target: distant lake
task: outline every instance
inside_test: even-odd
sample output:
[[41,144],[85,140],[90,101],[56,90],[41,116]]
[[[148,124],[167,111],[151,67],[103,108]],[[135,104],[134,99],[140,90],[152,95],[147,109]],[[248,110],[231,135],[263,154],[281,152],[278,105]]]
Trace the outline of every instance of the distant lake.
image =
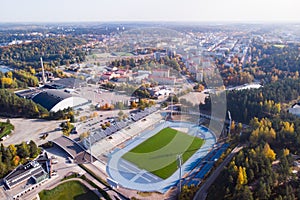
[[5,73],[9,71],[12,71],[12,69],[6,66],[0,66],[0,71],[3,73]]

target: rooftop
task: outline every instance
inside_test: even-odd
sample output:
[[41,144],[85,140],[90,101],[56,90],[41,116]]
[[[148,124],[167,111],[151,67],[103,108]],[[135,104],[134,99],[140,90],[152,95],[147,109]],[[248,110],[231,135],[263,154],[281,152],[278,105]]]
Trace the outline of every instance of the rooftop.
[[31,99],[34,101],[34,102],[39,104],[45,108],[49,111],[57,104],[61,101],[68,98],[72,97],[73,96],[69,94],[61,91],[55,90],[49,90],[51,89],[40,92]]
[[5,183],[7,186],[7,187],[11,188],[25,181],[38,174],[42,173],[46,173],[40,164],[36,161],[32,161],[24,165],[20,165],[14,170],[4,178]]
[[64,78],[62,79],[56,80],[50,83],[45,85],[46,88],[56,89],[71,88],[78,88],[83,86],[86,85],[86,82],[82,80],[74,78]]

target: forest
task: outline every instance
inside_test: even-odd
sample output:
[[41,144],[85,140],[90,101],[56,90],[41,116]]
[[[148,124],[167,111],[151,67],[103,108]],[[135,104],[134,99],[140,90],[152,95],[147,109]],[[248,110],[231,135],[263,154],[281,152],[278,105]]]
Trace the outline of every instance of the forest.
[[256,61],[257,59],[257,66],[259,66],[265,71],[270,72],[275,69],[285,72],[295,72],[300,70],[299,50],[300,45],[296,44],[292,44],[284,45],[283,47],[279,47],[273,44],[266,44],[254,43],[253,48],[253,52],[252,54]]
[[[266,84],[262,87],[258,89],[235,91],[227,91],[227,106],[235,123],[240,122],[245,123],[250,126],[241,133],[235,125],[231,126],[232,131],[228,138],[232,138],[245,146],[233,159],[227,167],[222,172],[218,178],[218,181],[213,184],[208,193],[208,199],[294,199],[300,198],[300,182],[299,175],[293,170],[295,161],[299,159],[300,133],[300,118],[285,111],[292,101],[298,99],[300,92],[300,80],[295,78],[288,78]],[[200,105],[200,109],[208,111],[212,104],[211,100],[208,98],[205,105]]]
[[[239,152],[217,178],[219,181],[213,184],[208,193],[208,199],[237,199],[241,200],[262,199],[274,199],[278,200],[285,199],[300,199],[300,185],[299,172],[293,170],[295,167],[295,161],[299,159],[300,131],[300,119],[290,114],[283,114],[263,119],[254,118],[250,121],[250,125],[249,129],[245,131],[239,139],[241,143],[245,145],[244,149]],[[235,127],[232,133],[238,135]]]
[[28,44],[14,45],[9,46],[0,48],[0,56],[1,64],[9,66],[13,68],[22,69],[30,66],[36,69],[40,68],[40,57],[42,57],[47,66],[53,67],[62,65],[66,65],[74,63],[79,63],[85,60],[86,52],[81,50],[80,46],[84,45],[87,43],[84,39],[72,37],[59,37],[55,38],[48,38],[40,40],[36,40]]
[[48,111],[40,105],[35,103],[31,100],[26,99],[22,98],[19,97],[12,92],[9,91],[5,89],[1,89],[0,92],[0,115],[6,117],[15,117],[36,118],[40,118],[45,117],[49,115]]
[[[227,108],[231,113],[232,117],[235,121],[245,123],[249,123],[250,120],[255,117],[261,118],[267,116],[272,116],[281,113],[282,109],[282,104],[289,103],[293,100],[297,99],[300,94],[300,79],[294,79],[290,78],[277,81],[273,83],[269,83],[258,89],[244,90],[233,90],[227,92]],[[210,111],[212,104],[218,104],[219,102],[224,100],[216,97],[214,98],[210,97],[205,99],[205,104],[200,104],[200,110],[205,112]],[[211,99],[214,99],[214,102],[211,102]],[[218,95],[216,94],[210,94],[213,95]]]
[[240,85],[253,82],[254,80],[258,80],[264,83],[274,82],[281,79],[286,78],[298,78],[299,76],[300,65],[299,52],[299,44],[278,45],[271,43],[263,43],[254,39],[249,54],[252,57],[251,62],[247,62],[244,67],[242,65],[237,57],[233,58],[232,66],[225,66],[225,59],[216,58],[215,63],[222,77],[225,86],[233,86]]

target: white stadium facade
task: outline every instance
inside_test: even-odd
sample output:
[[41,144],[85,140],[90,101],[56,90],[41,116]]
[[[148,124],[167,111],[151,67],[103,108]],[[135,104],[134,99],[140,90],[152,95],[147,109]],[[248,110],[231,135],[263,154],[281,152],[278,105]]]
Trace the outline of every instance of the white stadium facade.
[[74,108],[82,106],[90,103],[87,99],[80,97],[76,96],[72,96],[71,94],[61,91],[52,89],[48,89],[41,92],[35,95],[32,99],[35,103],[39,104],[51,112],[56,112],[60,110],[63,110],[70,107],[70,108]]

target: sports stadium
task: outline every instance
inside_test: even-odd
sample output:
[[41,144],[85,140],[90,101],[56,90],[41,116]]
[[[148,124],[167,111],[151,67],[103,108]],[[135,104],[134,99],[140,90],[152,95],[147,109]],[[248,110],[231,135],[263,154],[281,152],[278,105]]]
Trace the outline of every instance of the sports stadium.
[[[161,120],[161,121],[145,130],[135,137],[125,143],[122,148],[116,148],[107,156],[109,157],[106,171],[109,177],[108,182],[113,186],[118,186],[139,191],[148,192],[156,192],[165,193],[172,187],[177,185],[181,179],[183,184],[189,185],[193,184],[197,186],[212,167],[214,163],[228,147],[227,143],[221,146],[216,145],[216,137],[214,133],[206,127],[193,124],[188,122],[170,121]],[[183,162],[180,169],[178,162]],[[181,154],[181,160],[177,158]]]

